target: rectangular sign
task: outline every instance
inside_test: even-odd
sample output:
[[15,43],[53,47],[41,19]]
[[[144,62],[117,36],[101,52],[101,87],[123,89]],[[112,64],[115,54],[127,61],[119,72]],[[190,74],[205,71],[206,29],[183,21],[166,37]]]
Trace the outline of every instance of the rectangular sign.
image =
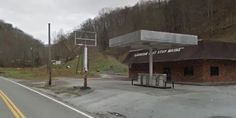
[[[166,49],[160,50],[154,50],[152,54],[154,55],[159,54],[173,53],[181,52],[184,48],[185,47],[181,47],[179,48]],[[146,52],[142,52],[134,54],[134,57],[146,56],[150,54],[149,53],[147,50]]]

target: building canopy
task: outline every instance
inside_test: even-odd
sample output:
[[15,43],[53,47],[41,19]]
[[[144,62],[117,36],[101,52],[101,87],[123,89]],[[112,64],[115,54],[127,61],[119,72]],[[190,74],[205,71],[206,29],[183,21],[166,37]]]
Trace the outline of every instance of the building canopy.
[[136,49],[154,47],[157,49],[163,49],[167,48],[183,46],[190,45],[197,45],[198,41],[198,37],[194,35],[182,34],[175,33],[161,32],[144,30],[141,30],[134,32],[123,35],[113,38],[109,40],[109,46],[112,47],[129,47],[133,49]]

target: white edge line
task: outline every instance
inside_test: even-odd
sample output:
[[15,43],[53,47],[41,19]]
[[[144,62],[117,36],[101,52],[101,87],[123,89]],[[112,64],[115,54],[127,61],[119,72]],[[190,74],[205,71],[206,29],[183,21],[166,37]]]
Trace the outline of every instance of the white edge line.
[[40,95],[53,101],[59,104],[61,104],[61,105],[66,107],[76,112],[85,116],[89,118],[95,118],[81,111],[79,111],[79,110],[64,103],[55,99],[48,96],[44,94],[33,89],[21,84],[9,79],[2,77],[1,78],[7,81],[11,82],[20,86],[27,89]]

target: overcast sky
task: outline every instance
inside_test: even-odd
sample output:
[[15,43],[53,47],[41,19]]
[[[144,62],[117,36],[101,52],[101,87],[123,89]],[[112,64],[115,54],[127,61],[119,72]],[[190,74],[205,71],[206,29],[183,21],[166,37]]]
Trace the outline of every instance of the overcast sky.
[[52,35],[55,35],[61,28],[65,33],[71,31],[75,28],[79,26],[82,22],[89,18],[92,18],[98,15],[99,11],[103,8],[113,8],[127,6],[131,6],[137,3],[140,0],[0,0],[0,19],[4,20],[5,22],[13,24],[13,26],[18,28],[31,35],[35,38],[40,40],[46,44],[47,42],[47,23],[50,22],[51,24]]

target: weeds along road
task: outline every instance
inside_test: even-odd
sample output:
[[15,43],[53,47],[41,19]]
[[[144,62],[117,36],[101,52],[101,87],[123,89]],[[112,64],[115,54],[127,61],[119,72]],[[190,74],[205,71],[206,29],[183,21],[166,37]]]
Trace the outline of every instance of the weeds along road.
[[13,81],[3,77],[0,77],[0,104],[1,112],[0,117],[3,118],[55,118],[93,118],[93,117],[87,114],[65,104],[61,102],[49,97],[34,90],[23,85],[16,83]]

